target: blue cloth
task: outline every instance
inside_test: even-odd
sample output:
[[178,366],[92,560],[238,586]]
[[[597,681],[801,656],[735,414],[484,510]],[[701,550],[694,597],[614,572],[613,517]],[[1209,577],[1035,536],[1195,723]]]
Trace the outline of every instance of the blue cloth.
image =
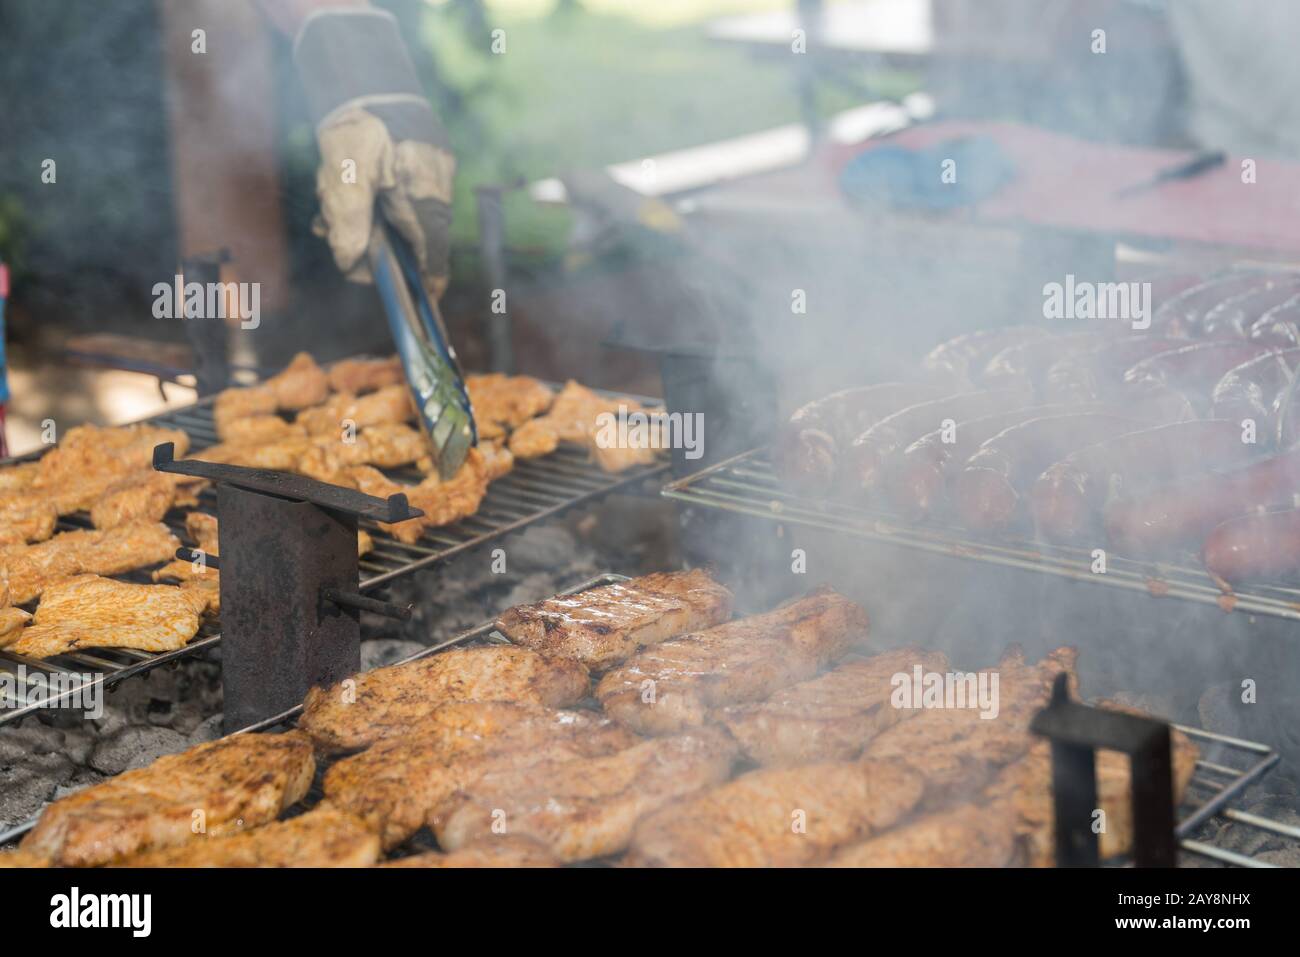
[[[975,203],[991,195],[1015,176],[1015,166],[994,140],[986,137],[971,136],[947,140],[926,149],[913,149],[887,144],[863,152],[848,163],[839,177],[841,189],[853,199],[897,207],[943,210]],[[950,168],[953,175],[945,177],[945,170]],[[949,159],[956,165],[945,166]]]

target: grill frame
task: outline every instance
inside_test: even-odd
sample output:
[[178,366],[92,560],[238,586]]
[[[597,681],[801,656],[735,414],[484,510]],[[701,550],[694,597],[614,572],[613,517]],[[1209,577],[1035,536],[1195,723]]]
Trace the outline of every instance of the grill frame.
[[997,542],[975,537],[960,529],[934,524],[912,525],[884,509],[870,509],[808,498],[782,488],[772,469],[767,450],[757,447],[665,484],[661,493],[664,497],[684,503],[771,520],[780,524],[798,525],[941,555],[991,564],[1162,597],[1170,597],[1234,611],[1300,622],[1300,589],[1262,584],[1225,596],[1204,570],[1166,562],[1145,562],[1107,553],[1105,575],[1091,572],[1092,552],[1084,548],[1018,541]]
[[[540,458],[517,461],[511,471],[491,483],[477,513],[445,526],[425,529],[417,544],[405,544],[381,531],[374,522],[363,520],[358,525],[373,537],[375,549],[359,559],[361,593],[372,591],[394,580],[453,559],[462,554],[607,495],[665,474],[671,465],[665,460],[619,473],[605,473],[577,446],[562,443],[556,451]],[[120,682],[211,649],[220,641],[219,622],[207,622],[185,647],[157,654],[133,649],[97,649],[38,660],[0,650],[0,669],[16,676],[22,666],[30,678],[18,699],[0,693],[0,727],[87,694],[101,695]],[[219,442],[211,416],[215,396],[141,420],[148,424],[183,429],[190,437],[195,452]],[[206,488],[196,509],[172,510],[164,521],[180,539],[187,540],[182,519],[190,510],[215,514],[215,494]],[[32,674],[61,675],[68,684],[59,694],[32,699]],[[425,477],[413,467],[383,470],[398,482],[414,483]],[[86,515],[59,519],[57,532],[90,527]],[[602,396],[631,398],[651,409],[662,405],[658,399],[594,389]],[[0,462],[4,466],[41,457],[45,449]],[[129,581],[148,582],[147,570],[113,577]]]

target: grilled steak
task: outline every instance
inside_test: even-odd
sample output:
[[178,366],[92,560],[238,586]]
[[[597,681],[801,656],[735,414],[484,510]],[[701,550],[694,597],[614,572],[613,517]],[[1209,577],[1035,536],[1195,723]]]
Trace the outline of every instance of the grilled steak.
[[843,662],[825,674],[779,691],[765,701],[722,708],[712,715],[739,741],[746,756],[762,765],[790,765],[815,762],[848,760],[857,756],[872,737],[890,725],[914,715],[915,711],[890,706],[894,675],[904,673],[910,681],[915,665],[927,672],[947,672],[947,658],[941,653],[904,648],[865,659]]
[[22,840],[22,850],[43,857],[60,866],[91,866],[105,864],[147,850],[181,845],[195,838],[196,824],[201,822],[209,838],[271,821],[284,809],[301,800],[310,785],[315,766],[310,741],[303,733],[293,731],[282,734],[247,734],[218,739],[157,760],[145,768],[129,771],[48,805],[34,829]]
[[574,704],[588,695],[589,679],[586,669],[578,662],[542,656],[530,650],[508,646],[489,646],[454,650],[357,675],[329,688],[313,688],[306,697],[300,726],[310,734],[319,747],[332,752],[360,748],[386,737],[410,733],[413,725],[433,715],[450,701],[503,701],[558,707]]
[[709,627],[730,618],[733,595],[702,569],[685,572],[658,573],[510,609],[497,620],[497,628],[514,643],[542,652],[576,659],[599,671],[627,658],[642,646],[656,644],[676,635]]
[[945,812],[929,815],[837,852],[826,864],[833,867],[997,867],[1012,864],[1016,850],[1016,828],[1009,808],[1004,805],[985,805],[964,804]]
[[584,761],[543,762],[524,768],[506,767],[489,771],[434,810],[428,819],[441,847],[454,851],[478,841],[490,840],[496,827],[540,841],[561,861],[570,862],[609,856],[625,849],[638,819],[676,797],[722,782],[728,776],[736,754],[735,744],[722,730],[709,728],[679,736],[645,741],[613,754]]
[[266,824],[232,836],[193,840],[181,846],[142,853],[119,862],[119,866],[184,868],[191,867],[369,867],[381,856],[379,838],[360,819],[325,804],[290,820]]
[[324,791],[334,804],[359,816],[380,833],[386,848],[400,843],[421,827],[428,813],[458,789],[470,786],[483,774],[495,768],[518,768],[546,762],[596,757],[630,747],[637,739],[611,722],[589,712],[555,711],[502,703],[466,702],[447,704],[409,726],[405,735],[378,742],[367,750],[335,763],[324,776]]
[[818,862],[836,848],[878,834],[904,817],[921,798],[922,786],[907,768],[897,763],[827,763],[752,771],[730,782],[669,804],[640,822],[635,831],[625,864],[642,866],[735,867],[799,866]]
[[506,835],[493,836],[469,845],[451,853],[426,852],[386,862],[378,866],[389,868],[554,868],[560,864],[544,846],[530,839]]
[[595,692],[607,713],[626,726],[645,734],[670,734],[703,724],[711,708],[760,700],[787,685],[807,679],[845,653],[851,644],[865,635],[869,623],[861,606],[824,587],[766,613],[730,622],[670,640],[643,650],[604,676]]

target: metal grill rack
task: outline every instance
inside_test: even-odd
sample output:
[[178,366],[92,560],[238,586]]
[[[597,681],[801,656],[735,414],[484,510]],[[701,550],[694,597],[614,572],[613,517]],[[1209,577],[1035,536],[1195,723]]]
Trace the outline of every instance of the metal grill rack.
[[759,517],[777,522],[841,533],[932,553],[1035,572],[1162,597],[1172,597],[1230,610],[1300,621],[1300,589],[1256,584],[1226,596],[1202,569],[1184,565],[1137,561],[1109,554],[1105,574],[1092,573],[1093,557],[1089,549],[1032,542],[999,541],[977,538],[965,530],[935,525],[910,525],[890,513],[803,497],[783,489],[773,472],[766,449],[754,449],[666,485],[661,494],[677,501]]
[[[565,445],[541,458],[517,461],[510,472],[491,483],[477,513],[446,526],[425,529],[420,539],[412,544],[400,542],[369,521],[360,524],[374,538],[374,550],[360,559],[361,591],[373,590],[390,581],[435,564],[614,491],[664,473],[670,467],[666,461],[616,474],[605,473],[579,447]],[[40,660],[0,651],[0,675],[0,726],[48,707],[62,705],[109,689],[118,682],[210,648],[220,640],[219,625],[210,621],[186,647],[159,654],[129,649],[99,649]],[[195,451],[217,442],[211,398],[146,420],[153,425],[183,429],[188,433]],[[413,468],[385,470],[396,481],[413,484],[425,477]],[[88,527],[83,515],[60,521],[58,531]],[[207,490],[201,497],[198,511],[215,511],[215,497]],[[186,538],[182,520],[175,520],[175,512],[168,523],[181,540]],[[116,576],[145,583],[148,575]],[[636,397],[644,406],[653,407],[657,400]],[[57,691],[43,691],[57,681]]]

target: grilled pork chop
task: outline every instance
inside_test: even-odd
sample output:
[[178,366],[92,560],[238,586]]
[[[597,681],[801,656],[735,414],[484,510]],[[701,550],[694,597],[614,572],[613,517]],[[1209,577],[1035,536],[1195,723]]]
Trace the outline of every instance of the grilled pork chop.
[[787,685],[808,679],[841,656],[867,631],[868,619],[862,607],[827,588],[819,588],[768,613],[734,621],[673,639],[643,650],[606,674],[595,691],[606,712],[624,725],[644,734],[670,734],[703,724],[712,708],[760,700]]
[[93,866],[106,864],[147,850],[181,845],[195,838],[196,826],[201,823],[209,838],[271,821],[308,792],[315,766],[310,740],[299,731],[280,734],[241,734],[202,744],[70,795],[48,806],[20,849],[45,858],[57,866]]
[[14,653],[35,658],[44,658],[82,648],[132,648],[156,652],[174,650],[187,644],[197,632],[207,600],[193,592],[169,585],[143,585],[126,583],[93,575],[81,575],[46,588],[31,624],[16,634],[11,649]]
[[370,867],[381,856],[378,836],[356,817],[323,804],[295,818],[262,825],[232,836],[197,839],[180,846],[147,852],[124,859],[116,866],[187,868],[210,867],[251,867],[274,868],[303,867]]
[[494,835],[450,853],[426,852],[386,862],[378,866],[388,868],[555,868],[560,864],[543,845],[530,839],[508,835]]
[[826,761],[840,761],[855,758],[874,735],[917,712],[890,706],[894,675],[905,674],[909,681],[916,665],[928,672],[947,672],[947,659],[942,653],[903,648],[869,658],[843,662],[825,674],[779,691],[765,701],[721,708],[712,717],[727,728],[751,760],[764,765],[789,765]]
[[560,708],[580,701],[588,694],[589,678],[585,667],[574,661],[542,656],[527,649],[498,645],[455,650],[357,675],[329,688],[314,688],[308,692],[299,724],[321,748],[331,752],[363,747],[384,738],[411,732],[413,725],[434,715],[447,703],[457,701],[506,701]]
[[396,846],[420,828],[429,812],[459,788],[468,787],[482,774],[495,768],[518,768],[551,761],[584,759],[608,754],[631,746],[638,739],[609,721],[589,712],[549,710],[500,702],[451,702],[411,725],[403,736],[381,741],[364,751],[335,763],[325,775],[324,790],[330,801],[364,819],[372,828],[380,832],[385,848]]
[[759,769],[719,786],[669,804],[638,823],[625,863],[634,866],[734,867],[800,866],[820,861],[834,849],[881,832],[905,817],[921,797],[922,785],[906,767],[895,763],[860,762],[815,764],[792,768]]
[[832,867],[996,867],[1010,865],[1015,858],[1017,836],[1014,818],[1007,806],[1000,804],[983,805],[964,804],[947,811],[925,816],[861,843],[840,849],[826,864]]
[[613,754],[584,761],[544,762],[524,768],[507,767],[490,771],[433,810],[428,819],[441,847],[454,851],[478,841],[490,840],[497,828],[543,842],[560,861],[571,862],[609,856],[625,849],[638,819],[677,797],[722,782],[728,776],[737,752],[734,742],[721,729],[707,728],[689,734],[645,741]]
[[514,643],[541,652],[576,659],[597,671],[629,658],[641,646],[656,644],[674,636],[708,627],[727,620],[731,614],[733,594],[701,569],[684,572],[658,573],[510,609],[497,620],[497,628]]

